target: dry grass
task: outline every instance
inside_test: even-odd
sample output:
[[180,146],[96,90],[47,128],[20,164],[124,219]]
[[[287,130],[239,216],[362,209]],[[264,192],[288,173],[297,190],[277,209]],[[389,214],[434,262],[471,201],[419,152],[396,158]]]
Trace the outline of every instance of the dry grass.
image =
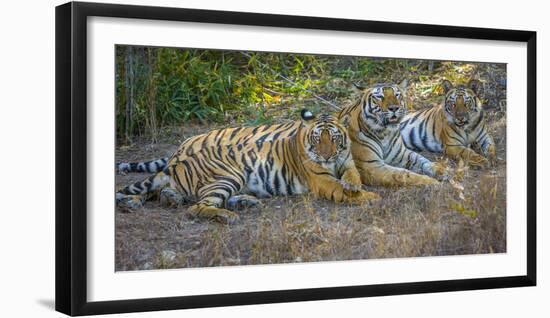
[[[157,201],[148,202],[143,209],[131,214],[116,210],[116,271],[164,268],[197,267],[365,259],[491,253],[506,252],[506,189],[505,118],[502,112],[489,112],[489,126],[497,146],[498,166],[491,170],[479,171],[465,169],[463,178],[458,186],[448,182],[435,186],[394,189],[370,188],[383,196],[381,201],[363,206],[342,205],[305,196],[281,197],[263,200],[264,209],[240,211],[241,221],[237,224],[229,226],[191,218],[185,205],[179,208],[164,208]],[[184,137],[204,131],[206,127],[192,127],[184,131],[177,131],[170,142],[153,146],[140,142],[116,151],[118,160],[141,160],[170,154]],[[143,173],[116,176],[117,187],[142,179]],[[434,160],[440,159],[426,154]],[[460,183],[465,189],[460,191]]]

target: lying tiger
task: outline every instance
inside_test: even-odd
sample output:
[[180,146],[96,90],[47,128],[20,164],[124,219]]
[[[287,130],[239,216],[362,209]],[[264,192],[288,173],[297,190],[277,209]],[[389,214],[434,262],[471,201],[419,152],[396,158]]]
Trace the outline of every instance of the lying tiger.
[[406,113],[407,107],[405,94],[407,85],[407,80],[398,85],[385,83],[372,85],[363,91],[361,96],[353,103],[342,109],[338,115],[339,119],[349,121],[348,130],[352,144],[352,154],[356,165],[361,175],[362,183],[369,185],[380,185],[390,187],[437,184],[439,179],[443,180],[448,178],[445,167],[441,164],[432,162],[421,155],[405,147],[400,135],[399,124]]
[[[482,104],[478,96],[482,83],[476,80],[472,80],[465,86],[454,86],[447,79],[441,83],[445,93],[444,105],[420,110],[407,114],[401,124],[401,134],[406,146],[411,149],[442,153],[454,159],[461,159],[468,164],[475,167],[486,167],[496,162],[496,149],[492,138],[487,131]],[[476,153],[470,146],[475,146],[480,150],[481,154]]]
[[380,198],[377,194],[365,191],[361,187],[361,178],[351,155],[351,141],[346,131],[346,121],[340,122],[332,115],[321,115],[316,120],[310,111],[302,110],[302,120],[285,124],[220,129],[190,138],[185,141],[167,163],[163,170],[141,181],[126,187],[116,193],[117,204],[134,208],[139,207],[150,193],[161,190],[161,196],[173,203],[178,203],[184,200],[197,200],[188,210],[196,216],[215,220],[225,223],[232,223],[238,219],[238,215],[233,211],[241,207],[259,204],[258,198],[280,195],[289,195],[310,192],[319,197],[337,202],[360,203]]

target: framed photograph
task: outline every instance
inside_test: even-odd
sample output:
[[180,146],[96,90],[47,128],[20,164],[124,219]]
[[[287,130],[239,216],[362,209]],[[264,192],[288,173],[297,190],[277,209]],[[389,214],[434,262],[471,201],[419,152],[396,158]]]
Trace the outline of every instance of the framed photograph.
[[536,285],[536,32],[524,31],[172,8],[72,2],[56,7],[56,310],[71,315],[84,315],[422,293]]

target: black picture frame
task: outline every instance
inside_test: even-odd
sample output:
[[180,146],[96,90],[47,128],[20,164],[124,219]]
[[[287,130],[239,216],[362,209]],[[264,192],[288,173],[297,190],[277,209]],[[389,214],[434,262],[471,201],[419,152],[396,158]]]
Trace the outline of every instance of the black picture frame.
[[[511,30],[372,21],[234,12],[158,7],[72,2],[56,7],[56,232],[56,310],[69,315],[83,315],[224,306],[376,296],[529,286],[536,286],[536,32]],[[527,275],[521,276],[434,281],[326,288],[303,289],[141,299],[91,302],[87,302],[87,222],[86,218],[87,196],[87,105],[87,70],[87,18],[91,16],[243,25],[378,33],[403,35],[495,40],[527,43],[527,243]]]

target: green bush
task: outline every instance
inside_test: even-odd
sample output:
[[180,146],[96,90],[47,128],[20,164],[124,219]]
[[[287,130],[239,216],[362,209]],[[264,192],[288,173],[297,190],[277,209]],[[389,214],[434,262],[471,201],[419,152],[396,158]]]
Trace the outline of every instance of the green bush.
[[[275,117],[295,117],[300,108],[305,107],[318,111],[334,110],[331,106],[346,102],[353,96],[352,83],[366,85],[376,82],[397,82],[407,77],[424,83],[424,78],[432,79],[435,70],[453,79],[457,76],[456,67],[462,68],[461,63],[449,64],[417,60],[279,53],[143,47],[118,45],[116,49],[116,127],[118,141],[128,142],[136,135],[150,135],[155,142],[163,127],[180,126],[191,121],[203,123],[259,124],[272,122]],[[434,81],[428,81],[423,89],[434,90]]]

